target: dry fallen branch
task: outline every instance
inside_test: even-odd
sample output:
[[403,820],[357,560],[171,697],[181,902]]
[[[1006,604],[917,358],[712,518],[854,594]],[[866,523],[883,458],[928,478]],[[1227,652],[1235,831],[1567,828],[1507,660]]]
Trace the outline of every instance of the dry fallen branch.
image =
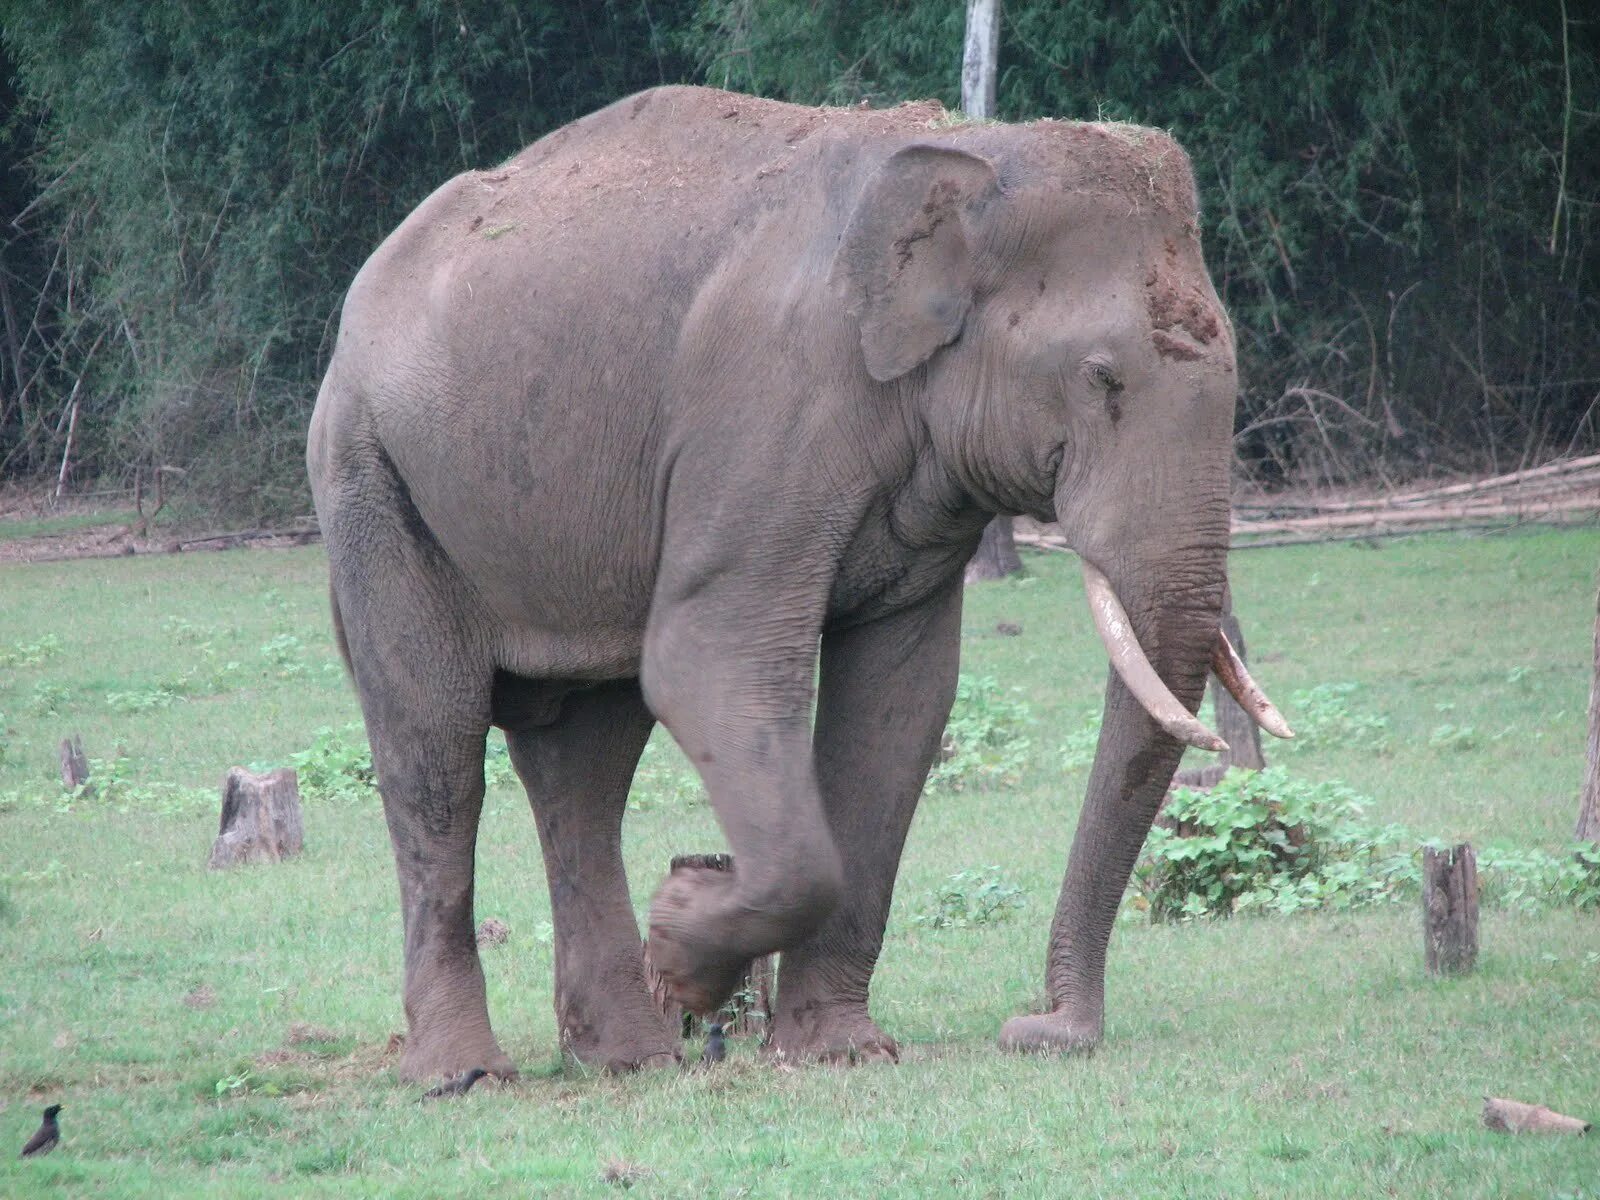
[[1510,1133],[1556,1133],[1582,1135],[1589,1131],[1591,1124],[1580,1119],[1557,1113],[1543,1106],[1532,1105],[1513,1100],[1485,1096],[1481,1121],[1486,1127],[1496,1131]]
[[231,548],[249,542],[272,539],[287,539],[293,544],[305,544],[321,536],[316,525],[285,528],[262,528],[240,531],[222,532],[171,542],[166,546],[167,552],[178,553],[199,549],[211,550]]
[[1299,511],[1324,513],[1370,511],[1433,501],[1450,497],[1476,495],[1511,489],[1519,489],[1532,482],[1559,477],[1581,477],[1583,481],[1600,486],[1600,455],[1591,455],[1483,479],[1364,499],[1310,503],[1280,502],[1269,500],[1242,501],[1235,504],[1236,511],[1265,511],[1283,513]]

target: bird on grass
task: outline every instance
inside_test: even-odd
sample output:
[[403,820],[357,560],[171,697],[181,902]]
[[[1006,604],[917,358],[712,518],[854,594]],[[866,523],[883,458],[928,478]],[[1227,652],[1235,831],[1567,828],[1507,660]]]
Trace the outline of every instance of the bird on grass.
[[707,1038],[700,1060],[701,1064],[709,1066],[723,1062],[726,1056],[726,1047],[724,1037],[724,1029],[722,1023],[711,1023],[707,1029]]
[[422,1102],[449,1097],[457,1097],[465,1095],[477,1081],[489,1073],[483,1068],[474,1068],[458,1077],[438,1085],[428,1091],[421,1097]]
[[39,1128],[28,1141],[20,1153],[21,1158],[38,1157],[50,1153],[60,1142],[60,1131],[57,1119],[62,1105],[51,1105],[43,1110],[43,1119]]

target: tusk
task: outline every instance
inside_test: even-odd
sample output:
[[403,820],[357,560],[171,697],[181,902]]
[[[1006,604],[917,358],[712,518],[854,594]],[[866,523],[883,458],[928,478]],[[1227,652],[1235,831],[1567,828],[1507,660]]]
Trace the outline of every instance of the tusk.
[[1275,737],[1289,739],[1295,735],[1281,714],[1250,675],[1245,664],[1227,638],[1225,633],[1219,629],[1218,640],[1213,652],[1211,668],[1216,677],[1255,723]]
[[1084,559],[1082,567],[1088,599],[1096,628],[1108,652],[1112,665],[1132,694],[1165,731],[1183,743],[1210,751],[1226,751],[1227,744],[1195,718],[1162,682],[1139,643],[1124,608],[1106,576]]

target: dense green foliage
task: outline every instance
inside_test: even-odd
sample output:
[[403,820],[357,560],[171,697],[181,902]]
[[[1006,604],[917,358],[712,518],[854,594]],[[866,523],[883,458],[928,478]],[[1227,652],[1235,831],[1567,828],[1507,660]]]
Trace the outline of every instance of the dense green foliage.
[[[36,120],[40,150],[30,166],[45,195],[34,228],[60,248],[55,274],[34,284],[45,304],[46,375],[30,390],[0,392],[0,449],[20,471],[61,453],[55,425],[80,374],[82,454],[103,470],[169,464],[202,474],[205,493],[232,508],[303,506],[302,432],[333,335],[340,293],[368,254],[403,216],[451,173],[503,159],[548,130],[630,91],[685,74],[656,20],[671,21],[684,4],[499,0],[289,2],[263,7],[224,0],[35,4],[21,0],[0,5],[5,44],[32,107],[16,124],[18,137]],[[10,289],[27,300],[26,280]]]
[[[1128,918],[1143,913],[1153,922],[1254,913],[1286,914],[1317,909],[1342,911],[1382,902],[1415,901],[1421,887],[1420,835],[1402,825],[1372,826],[1362,820],[1371,803],[1339,783],[1304,779],[1279,767],[1257,772],[1235,769],[1211,790],[1176,789],[1166,804],[1134,873]],[[1480,897],[1484,905],[1536,910],[1549,906],[1600,908],[1600,844],[1580,841],[1557,852],[1494,840],[1478,853]]]
[[1409,860],[1394,855],[1391,839],[1364,829],[1358,822],[1365,806],[1347,787],[1298,779],[1278,768],[1259,772],[1234,770],[1210,790],[1177,789],[1169,800],[1135,873],[1136,901],[1155,921],[1257,910],[1282,913],[1326,907],[1345,908],[1385,899],[1405,881]]
[[[1579,19],[1578,6],[1362,0],[1281,5],[1250,0],[1184,0],[1162,5],[1083,0],[1032,3],[1006,3],[997,102],[1003,119],[1049,116],[1127,120],[1171,129],[1196,161],[1212,272],[1240,331],[1245,374],[1241,451],[1275,469],[1331,478],[1439,463],[1497,467],[1594,441],[1600,349],[1589,332],[1600,322],[1600,87],[1600,24]],[[963,5],[931,0],[865,6],[846,0],[718,0],[702,18],[703,58],[710,82],[811,102],[889,101],[927,94],[958,104]]]
[[[345,285],[373,245],[432,188],[458,169],[495,162],[546,131],[627,92],[661,81],[698,80],[806,102],[888,102],[931,94],[955,105],[964,7],[946,0],[533,0],[352,0],[251,6],[226,0],[0,3],[0,294],[0,474],[30,474],[60,461],[76,400],[79,477],[173,466],[211,503],[256,510],[304,507],[298,448]],[[1283,6],[1236,0],[1181,0],[1171,5],[1011,0],[1001,37],[1001,116],[1118,117],[1171,128],[1190,149],[1201,181],[1212,269],[1239,326],[1246,369],[1240,451],[1274,472],[1324,479],[1444,465],[1501,466],[1593,443],[1600,362],[1596,200],[1600,196],[1599,23],[1578,20],[1572,6],[1372,0]]]

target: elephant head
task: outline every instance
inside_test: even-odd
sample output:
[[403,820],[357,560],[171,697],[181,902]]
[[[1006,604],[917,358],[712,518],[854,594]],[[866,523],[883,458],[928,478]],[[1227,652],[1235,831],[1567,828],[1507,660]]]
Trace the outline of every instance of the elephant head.
[[1233,333],[1203,264],[1194,183],[1186,155],[1168,136],[1145,128],[1046,121],[1025,127],[973,126],[901,149],[879,164],[863,187],[834,262],[833,279],[858,327],[864,367],[876,382],[914,395],[937,455],[982,510],[1054,521],[1081,558],[1093,619],[1111,659],[1101,737],[1050,940],[1047,973],[1053,1012],[1008,1022],[1002,1043],[1028,1049],[1090,1046],[1101,1036],[1105,948],[1126,881],[1185,745],[1220,751],[1224,743],[1194,718],[1210,669],[1268,731],[1289,737],[1288,730],[1219,631],[1227,581],[1231,439],[1237,381]]

